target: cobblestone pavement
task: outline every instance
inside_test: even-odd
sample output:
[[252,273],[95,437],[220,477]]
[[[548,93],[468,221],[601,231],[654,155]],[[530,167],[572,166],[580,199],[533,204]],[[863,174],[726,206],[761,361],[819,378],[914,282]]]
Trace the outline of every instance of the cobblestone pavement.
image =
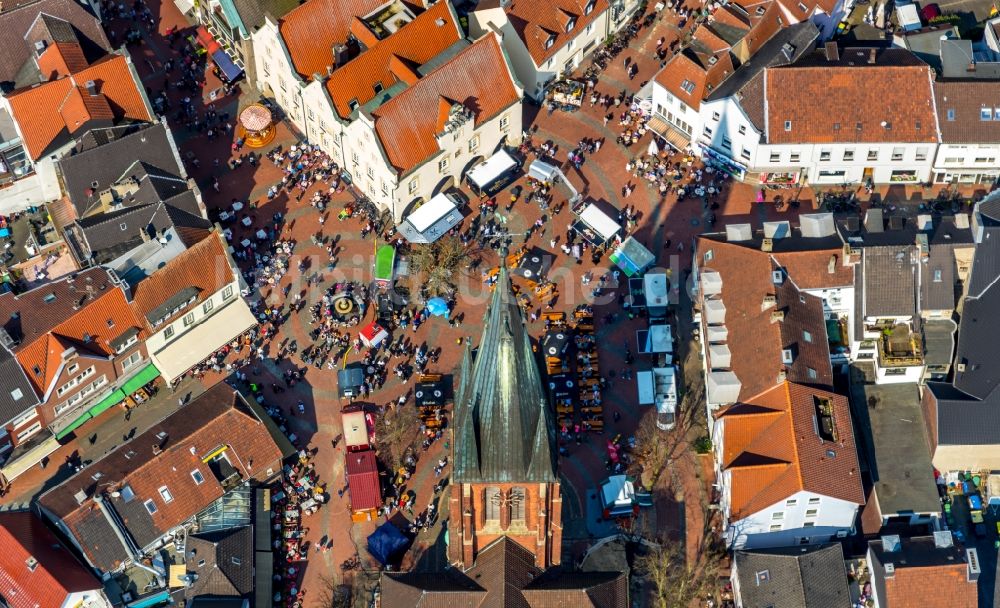
[[[664,198],[642,183],[624,200],[621,187],[637,180],[624,168],[628,160],[646,150],[650,135],[628,149],[615,144],[617,120],[603,124],[604,109],[586,104],[578,112],[548,112],[526,103],[524,125],[530,125],[535,142],[547,140],[559,147],[559,160],[582,139],[600,140],[604,145],[577,170],[567,170],[569,179],[590,198],[606,200],[617,207],[634,206],[640,220],[634,236],[657,255],[657,264],[680,275],[690,268],[691,241],[707,228],[711,211],[704,200]],[[341,250],[335,272],[321,272],[321,289],[341,278],[370,281],[374,243],[361,237],[359,220],[321,222],[315,208],[282,194],[268,202],[264,191],[282,177],[279,169],[267,161],[229,171],[230,138],[211,140],[172,121],[185,164],[200,186],[210,211],[228,206],[233,199],[259,201],[251,228],[234,227],[235,241],[267,224],[274,213],[286,215],[284,238],[296,241],[295,255],[309,259],[312,268],[324,268],[328,258],[321,246],[310,244],[310,236],[321,233],[338,238]],[[619,313],[618,299],[595,303],[601,369],[618,371],[604,397],[607,422],[604,436],[592,435],[581,446],[571,445],[561,465],[567,513],[564,545],[570,557],[577,557],[593,539],[597,514],[585,511],[588,500],[606,474],[604,441],[618,433],[632,434],[641,416],[634,382],[622,380],[625,350],[644,321],[627,319]],[[310,367],[304,381],[278,396],[265,389],[265,401],[283,407],[302,446],[317,448],[316,467],[331,490],[344,487],[342,450],[332,447],[333,439],[342,433],[335,372]],[[311,550],[301,585],[308,605],[318,602],[326,579],[342,580],[339,564],[357,553],[371,567],[363,542],[378,522],[351,524],[347,496],[331,491],[331,503],[305,522],[310,543],[332,538],[332,549],[322,554]],[[455,314],[465,320],[456,328],[434,317],[415,330],[405,330],[414,342],[444,349],[434,371],[451,373],[461,352],[452,346],[465,336],[477,340],[487,298],[477,271],[465,276]],[[702,530],[707,492],[705,468],[692,453],[679,460],[672,475],[673,500],[667,500],[656,522],[657,532]],[[600,276],[611,269],[606,259],[596,266],[587,257],[579,264],[558,249],[570,222],[569,210],[545,218],[545,226],[527,241],[557,254],[550,276],[558,280],[560,294],[554,308],[567,311],[589,300],[579,279],[586,272]],[[684,36],[673,17],[667,15],[642,32],[626,55],[639,66],[638,75],[630,81],[621,61],[612,62],[595,87],[602,93],[634,92],[660,68],[653,53],[657,39],[663,35],[669,43]],[[163,63],[174,55],[162,34],[172,27],[191,28],[172,2],[147,1],[159,20],[156,32],[146,34],[143,44],[129,49],[150,96],[155,96],[173,78],[163,72]],[[796,211],[753,202],[756,189],[751,185],[731,184],[716,199],[717,230],[725,223],[784,219],[812,209],[812,194],[807,189],[797,194],[803,205]],[[407,486],[417,494],[416,503],[420,509],[432,498],[432,464],[442,455],[447,437],[420,454],[417,472]],[[412,559],[421,568],[440,568],[445,560],[440,548],[441,524],[418,537]],[[269,388],[289,366],[305,367],[294,355],[278,364],[270,359],[247,370],[252,381]],[[310,344],[308,307],[282,325],[273,344],[288,340]],[[520,201],[508,215],[511,234],[526,233],[541,211]],[[218,100],[195,99],[199,112],[211,107],[234,118],[240,106],[253,98],[246,94]],[[377,405],[391,402],[411,389],[392,374],[371,401]],[[303,291],[304,282],[294,258],[280,286]],[[296,135],[284,124],[274,145],[295,143]],[[337,196],[330,207],[333,216],[352,196],[348,191]],[[306,404],[306,415],[292,415],[291,407],[301,400]],[[126,24],[112,22],[109,28],[120,40]],[[485,252],[484,266],[497,264],[496,252]],[[169,88],[169,97],[177,104],[183,93]],[[535,336],[542,334],[540,320],[529,327]],[[206,91],[220,86],[209,73]],[[632,368],[649,368],[652,362],[640,359]],[[28,489],[44,479],[14,484]],[[699,534],[685,534],[687,541],[700,541]],[[212,189],[212,179],[219,179],[219,192]],[[611,422],[616,410],[621,420]],[[307,296],[322,293],[314,288]],[[901,198],[912,195],[902,189]]]

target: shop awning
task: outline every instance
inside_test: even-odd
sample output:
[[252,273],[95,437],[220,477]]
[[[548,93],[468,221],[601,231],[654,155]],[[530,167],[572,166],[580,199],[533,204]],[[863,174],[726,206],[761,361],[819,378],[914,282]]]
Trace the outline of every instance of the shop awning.
[[96,417],[113,406],[125,400],[127,394],[121,389],[116,389],[98,402],[87,410],[91,417]]
[[61,440],[75,430],[92,418],[92,416],[89,412],[85,412],[67,426],[57,433],[55,436],[57,440]]
[[199,26],[196,30],[196,37],[199,44],[204,47],[207,53],[211,55],[217,50],[221,48],[204,26]]
[[55,436],[49,436],[49,437],[16,459],[0,469],[0,474],[9,482],[16,478],[51,454],[61,446]]
[[656,114],[653,114],[647,125],[650,129],[666,142],[678,151],[685,151],[690,142],[690,138],[674,127],[663,118]]
[[184,335],[153,355],[154,360],[164,379],[171,382],[227,344],[247,330],[255,326],[257,322],[246,303],[242,299],[237,299],[230,304],[190,330]]
[[122,390],[126,395],[130,395],[156,378],[161,374],[154,364],[150,363],[122,386]]
[[234,61],[229,56],[224,49],[220,48],[215,51],[211,55],[214,62],[222,72],[225,77],[229,82],[233,82],[242,75],[243,69],[236,65]]

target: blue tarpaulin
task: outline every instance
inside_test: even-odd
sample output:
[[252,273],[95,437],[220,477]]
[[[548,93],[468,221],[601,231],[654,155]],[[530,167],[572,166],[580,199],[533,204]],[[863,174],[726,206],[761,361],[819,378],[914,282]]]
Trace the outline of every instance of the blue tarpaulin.
[[443,316],[447,318],[449,314],[449,310],[447,301],[440,297],[434,297],[427,301],[427,309],[430,314],[436,316]]
[[400,555],[408,547],[410,540],[394,525],[390,522],[386,522],[373,532],[368,538],[368,552],[383,565],[387,565]]
[[221,48],[212,53],[212,58],[215,63],[223,73],[226,78],[229,82],[235,81],[244,71],[237,66],[224,50]]

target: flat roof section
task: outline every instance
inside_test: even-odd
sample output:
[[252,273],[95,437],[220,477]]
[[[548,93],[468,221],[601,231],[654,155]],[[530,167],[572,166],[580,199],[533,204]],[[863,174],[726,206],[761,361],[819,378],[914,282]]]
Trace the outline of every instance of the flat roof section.
[[856,382],[852,386],[852,407],[861,441],[867,454],[872,478],[881,511],[884,516],[903,512],[928,513],[941,511],[929,450],[925,438],[925,428],[917,384],[895,384],[879,385]]

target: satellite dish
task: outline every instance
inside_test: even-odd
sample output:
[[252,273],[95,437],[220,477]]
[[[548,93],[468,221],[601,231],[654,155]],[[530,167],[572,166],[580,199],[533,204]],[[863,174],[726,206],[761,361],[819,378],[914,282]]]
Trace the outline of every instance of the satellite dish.
[[122,494],[118,491],[112,491],[110,495],[114,498],[119,498],[121,495]]

